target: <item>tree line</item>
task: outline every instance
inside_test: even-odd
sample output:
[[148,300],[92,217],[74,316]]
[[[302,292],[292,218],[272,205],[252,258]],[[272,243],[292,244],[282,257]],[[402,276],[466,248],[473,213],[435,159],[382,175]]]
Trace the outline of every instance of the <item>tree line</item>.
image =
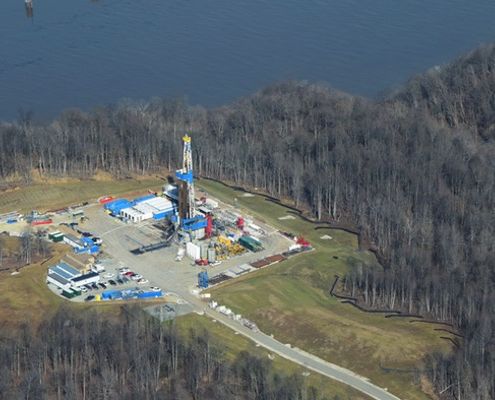
[[448,65],[411,79],[402,89],[385,98],[374,101],[346,94],[323,86],[297,82],[285,82],[268,87],[251,96],[217,109],[188,106],[184,101],[155,99],[147,103],[124,102],[85,113],[79,110],[67,110],[51,123],[36,123],[25,114],[17,122],[0,126],[0,178],[16,176],[29,182],[32,174],[90,176],[100,169],[122,176],[130,172],[146,174],[161,166],[172,170],[180,164],[182,134],[186,131],[192,133],[196,173],[261,190],[274,196],[292,200],[299,207],[305,207],[319,219],[329,218],[353,224],[375,244],[383,261],[381,266],[352,265],[343,287],[368,306],[400,309],[454,324],[463,337],[462,347],[451,356],[432,356],[432,378],[439,392],[454,399],[470,398],[495,399],[495,293],[495,263],[493,243],[495,222],[495,46],[480,48]]
[[201,400],[322,400],[315,388],[305,386],[302,375],[284,376],[274,373],[270,360],[242,352],[232,361],[227,361],[223,348],[210,337],[207,331],[191,330],[188,335],[179,333],[173,323],[161,323],[138,308],[124,306],[121,318],[113,320],[95,312],[78,312],[70,308],[61,307],[52,317],[42,322],[39,327],[23,326],[19,334],[12,336],[10,331],[0,330],[0,399],[109,400],[137,400],[168,399]]

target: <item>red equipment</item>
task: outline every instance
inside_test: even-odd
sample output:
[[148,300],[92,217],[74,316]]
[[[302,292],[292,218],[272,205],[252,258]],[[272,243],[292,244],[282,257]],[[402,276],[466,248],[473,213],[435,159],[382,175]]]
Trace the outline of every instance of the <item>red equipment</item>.
[[53,223],[52,219],[48,219],[44,220],[36,220],[30,223],[34,226],[39,225],[48,225]]
[[205,234],[207,238],[210,238],[212,236],[213,230],[213,219],[210,213],[206,216],[207,222],[207,224],[205,230]]
[[305,240],[305,239],[301,236],[297,238],[296,243],[304,247],[309,247],[311,246],[309,242]]
[[244,226],[245,222],[243,217],[238,217],[236,224],[239,229],[244,229]]
[[104,196],[106,197],[102,197],[98,200],[100,204],[105,204],[110,202],[115,199],[114,198],[113,196]]

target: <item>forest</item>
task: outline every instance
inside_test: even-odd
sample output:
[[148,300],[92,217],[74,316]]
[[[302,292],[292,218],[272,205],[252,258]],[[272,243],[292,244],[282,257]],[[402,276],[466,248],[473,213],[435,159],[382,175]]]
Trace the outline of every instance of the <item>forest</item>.
[[96,108],[90,112],[73,109],[64,112],[51,123],[38,122],[28,113],[21,113],[17,122],[0,124],[0,176],[5,188],[14,179],[29,184],[34,175],[90,177],[101,169],[119,178],[131,174],[149,174],[162,167],[171,170],[178,166],[181,155],[181,137],[186,130],[193,135],[195,168],[198,175],[222,180],[262,191],[308,210],[318,219],[327,219],[351,224],[377,249],[382,266],[376,267],[354,265],[345,278],[343,288],[368,307],[402,310],[452,325],[462,339],[453,355],[430,355],[430,378],[445,399],[495,399],[495,262],[493,244],[495,221],[495,45],[479,48],[447,65],[434,68],[410,80],[400,89],[381,99],[372,100],[346,94],[324,86],[300,82],[278,83],[229,105],[214,109],[188,105],[182,100],[154,99],[145,103],[123,101],[116,105]]
[[207,331],[191,331],[187,337],[179,333],[173,323],[162,324],[138,308],[124,307],[121,319],[113,320],[93,312],[77,312],[73,309],[61,307],[55,315],[36,328],[23,326],[15,337],[0,329],[0,399],[115,400],[189,399],[218,400],[321,400],[315,388],[304,386],[302,375],[280,376],[273,372],[270,361],[241,352],[234,361],[226,361],[220,345],[214,342]]

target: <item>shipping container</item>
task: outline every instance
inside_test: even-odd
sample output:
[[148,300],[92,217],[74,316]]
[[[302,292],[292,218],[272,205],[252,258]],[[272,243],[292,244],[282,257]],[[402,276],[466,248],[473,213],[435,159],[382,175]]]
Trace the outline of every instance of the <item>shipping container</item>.
[[239,240],[239,244],[251,251],[256,252],[261,251],[263,248],[260,242],[249,236],[242,236]]

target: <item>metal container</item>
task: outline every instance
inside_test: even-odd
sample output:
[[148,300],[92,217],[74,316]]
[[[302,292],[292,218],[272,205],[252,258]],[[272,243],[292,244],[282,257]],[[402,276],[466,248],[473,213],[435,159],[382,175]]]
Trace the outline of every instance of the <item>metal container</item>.
[[214,247],[210,248],[208,248],[207,253],[207,258],[209,263],[214,263],[216,260],[216,251]]
[[208,244],[206,243],[202,243],[200,246],[200,257],[203,259],[207,259],[208,255]]

